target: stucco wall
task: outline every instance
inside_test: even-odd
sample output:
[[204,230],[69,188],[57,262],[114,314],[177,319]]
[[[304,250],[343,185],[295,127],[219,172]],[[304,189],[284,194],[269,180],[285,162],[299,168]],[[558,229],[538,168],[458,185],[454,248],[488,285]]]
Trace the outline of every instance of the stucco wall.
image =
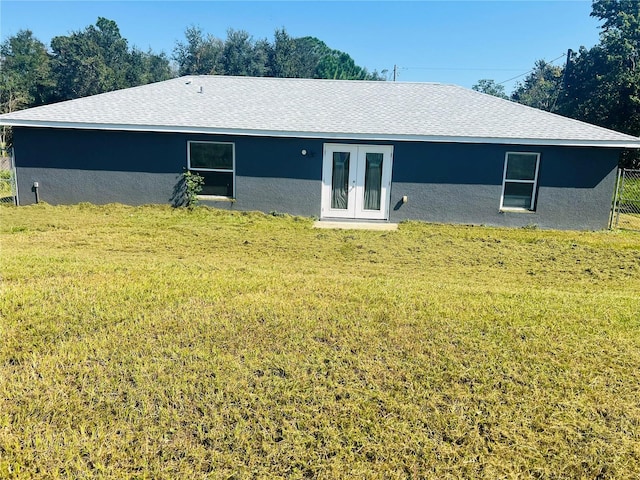
[[[117,202],[135,205],[153,203],[180,203],[179,181],[186,164],[187,140],[200,140],[234,142],[236,155],[236,202],[209,202],[217,207],[244,210],[276,211],[315,217],[320,215],[323,140],[75,130],[15,128],[14,137],[20,204],[25,205],[35,202],[33,182],[38,181],[40,199],[52,204],[68,204],[88,201],[99,204]],[[395,142],[390,208],[390,221],[414,219],[438,222],[517,226],[536,225],[542,228],[602,229],[607,226],[619,151],[612,149],[544,147],[538,148],[501,145]],[[536,211],[532,213],[499,212],[504,159],[506,151],[531,151],[541,153]],[[409,199],[405,205],[400,201],[405,194]]]
[[[38,181],[40,200],[53,204],[71,204],[81,202],[101,204],[117,202],[135,205],[154,203],[180,203],[179,180],[187,165],[187,140],[235,142],[236,158],[236,202],[203,202],[222,208],[286,212],[299,215],[318,216],[320,211],[320,187],[322,167],[322,141],[315,140],[236,137],[232,136],[219,137],[204,135],[148,133],[78,130],[16,128],[14,134],[15,149],[21,205],[35,203],[34,181]],[[303,149],[307,150],[308,156],[300,155]]]
[[[597,230],[607,228],[615,180],[616,168],[620,151],[612,149],[451,144],[430,144],[424,147],[416,143],[396,144],[394,156],[394,170],[391,197],[391,221],[419,218],[431,222],[521,226],[535,225],[544,228],[582,229]],[[509,151],[540,153],[539,179],[535,212],[501,212],[499,208],[505,155]],[[400,203],[403,195],[409,197],[406,204]]]

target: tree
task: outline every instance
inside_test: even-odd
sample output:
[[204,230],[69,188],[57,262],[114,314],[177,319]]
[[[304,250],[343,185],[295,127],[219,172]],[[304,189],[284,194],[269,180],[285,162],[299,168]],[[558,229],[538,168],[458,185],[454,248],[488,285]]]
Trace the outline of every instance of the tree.
[[255,43],[253,39],[246,31],[229,29],[227,32],[227,37],[222,50],[221,64],[225,75],[251,76],[265,76],[267,72],[267,64],[270,46],[266,40],[261,40]]
[[[569,52],[566,68],[555,66],[541,60],[537,61],[534,69],[523,82],[518,84],[511,97],[514,101],[636,136],[640,136],[640,3],[636,0],[593,0],[591,16],[602,21],[599,43],[590,49],[581,46],[577,53]],[[640,168],[640,154],[637,150],[623,153],[622,166]],[[479,84],[473,87],[486,88],[490,86]]]
[[268,65],[271,47],[268,41],[264,40],[255,41],[246,31],[229,29],[227,33],[227,40],[223,41],[211,35],[205,37],[200,27],[190,27],[185,32],[186,42],[178,42],[174,50],[174,58],[178,65],[179,75],[208,75],[212,74],[248,76],[265,76],[269,71]]
[[209,35],[205,38],[202,31],[199,27],[191,26],[185,32],[186,42],[178,42],[175,47],[173,57],[178,65],[178,71],[179,75],[219,74],[223,73],[222,70],[221,60],[224,44],[221,40]]
[[29,106],[39,105],[45,103],[50,95],[53,84],[50,77],[50,59],[45,45],[34,37],[30,30],[21,30],[16,35],[5,40],[0,47],[0,69],[2,81],[0,88],[0,97],[2,101],[2,112],[5,113]]
[[327,48],[321,41],[313,37],[292,38],[284,28],[274,32],[274,39],[269,54],[269,75],[276,77],[287,78],[313,78],[320,58],[320,44]]
[[75,32],[68,36],[57,36],[51,40],[52,58],[52,72],[56,85],[55,100],[66,100],[138,85],[151,81],[164,80],[172,76],[168,60],[164,54],[156,55],[151,52],[144,53],[135,49],[129,50],[127,40],[121,36],[118,26],[114,21],[99,16],[95,26],[91,25],[82,31]]
[[[143,52],[135,48],[130,51],[126,40],[121,35],[117,25],[114,21],[99,17],[95,25],[67,36],[58,36],[52,39],[50,54],[44,44],[35,38],[30,30],[22,30],[6,40],[0,46],[0,112],[5,113],[46,103],[75,98],[167,79],[175,76],[165,54],[154,54],[151,50]],[[3,145],[10,143],[10,130],[3,126],[0,139]]]
[[126,82],[132,86],[157,82],[166,80],[175,77],[175,73],[171,67],[169,60],[165,53],[155,54],[151,50],[144,52],[134,47],[130,53],[130,65],[129,74]]
[[[33,106],[41,105],[49,100],[53,87],[53,83],[50,77],[50,59],[44,44],[35,38],[30,30],[21,30],[14,36],[8,38],[0,46],[0,113],[6,113]],[[3,126],[0,132],[0,147],[3,149],[11,143],[11,133],[8,127]]]
[[58,100],[66,100],[95,94],[120,88],[124,88],[126,75],[128,55],[127,41],[120,36],[119,30],[115,22],[100,17],[95,26],[91,25],[83,31],[75,32],[68,36],[57,36],[52,39],[51,44],[53,55],[52,68],[57,87],[56,95]]
[[378,80],[377,75],[371,75],[365,68],[359,67],[351,57],[347,53],[337,50],[331,50],[322,56],[316,68],[316,77],[318,78],[348,80]]
[[494,80],[490,79],[481,79],[476,84],[472,86],[472,89],[476,91],[494,96],[504,99],[510,98],[506,95],[504,85],[496,84]]
[[270,72],[273,76],[286,77],[309,78],[342,79],[379,79],[378,74],[371,74],[365,69],[356,65],[354,60],[347,53],[337,50],[333,50],[320,40],[314,37],[307,37],[293,38],[288,35],[285,30],[276,30],[271,48],[271,55],[269,60]]
[[[629,0],[594,0],[591,15],[603,21],[599,44],[590,49],[581,48],[578,54],[568,64],[566,88],[560,112],[568,116],[640,137],[640,2]],[[640,167],[640,161],[637,152],[633,155],[627,152],[622,165]]]
[[323,55],[330,51],[330,48],[322,41],[315,37],[307,36],[293,39],[299,57],[298,66],[300,77],[305,78],[316,78],[316,70],[319,62]]
[[634,135],[640,135],[640,40],[640,4],[636,2],[607,0],[598,0],[593,3],[592,15],[604,21],[599,44],[590,49],[581,48],[578,54],[569,64],[563,113],[579,119]]
[[563,77],[563,68],[551,64],[543,60],[538,60],[535,64],[534,70],[528,74],[523,83],[518,83],[511,97],[515,101],[519,103],[550,112],[556,111]]
[[210,35],[205,37],[201,29],[197,27],[190,27],[185,32],[186,42],[178,42],[174,50],[174,58],[177,62],[180,75],[200,74],[244,75],[301,78],[324,78],[380,80],[384,78],[376,72],[369,73],[365,68],[359,67],[349,55],[340,51],[330,49],[325,43],[314,37],[292,38],[284,28],[275,31],[273,42],[263,39],[255,41],[246,31],[228,29],[226,41],[222,41]]

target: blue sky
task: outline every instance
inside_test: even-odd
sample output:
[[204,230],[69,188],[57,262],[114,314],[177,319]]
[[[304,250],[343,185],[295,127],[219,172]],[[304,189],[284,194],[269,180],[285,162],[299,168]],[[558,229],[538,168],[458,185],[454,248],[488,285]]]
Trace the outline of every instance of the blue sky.
[[[225,38],[227,29],[246,30],[255,38],[272,39],[274,30],[283,27],[293,36],[315,36],[334,48],[348,52],[358,64],[372,70],[391,70],[398,64],[399,81],[444,82],[470,87],[481,78],[491,78],[499,83],[530,70],[537,59],[554,60],[570,48],[577,50],[581,45],[589,48],[598,42],[598,21],[590,17],[591,1],[568,1],[551,0],[543,1],[374,1],[283,1],[233,2],[211,1],[56,1],[0,0],[0,30],[2,40],[24,29],[31,29],[36,37],[48,45],[51,38],[83,29],[101,16],[114,20],[131,46],[171,54],[176,42],[184,39],[184,30],[192,24],[219,38]],[[504,83],[508,94],[513,89],[516,79]],[[562,64],[563,57],[555,63]]]

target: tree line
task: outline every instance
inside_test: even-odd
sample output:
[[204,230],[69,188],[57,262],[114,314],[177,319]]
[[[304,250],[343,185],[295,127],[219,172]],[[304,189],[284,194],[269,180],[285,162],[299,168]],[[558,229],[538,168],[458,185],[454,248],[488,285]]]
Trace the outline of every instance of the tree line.
[[[511,95],[506,94],[503,86],[489,79],[480,80],[473,89],[537,108],[640,137],[640,3],[636,0],[593,0],[591,16],[602,22],[599,43],[591,48],[580,47],[578,51],[568,50],[564,65],[558,66],[539,59],[530,73],[517,85]],[[640,168],[640,157],[637,151],[627,151],[623,154],[622,165],[629,168]]]
[[[347,53],[329,48],[325,43],[314,37],[292,38],[285,29],[275,30],[273,41],[264,39],[256,40],[244,30],[228,30],[225,40],[206,34],[198,27],[187,28],[184,41],[177,42],[171,57],[165,54],[131,48],[114,21],[100,17],[96,23],[69,35],[54,37],[48,47],[34,36],[30,30],[22,30],[0,44],[0,114],[37,106],[160,81],[184,75],[238,75],[313,78],[328,78],[346,80],[384,80],[383,74],[358,66]],[[11,130],[4,126],[0,132],[0,148],[11,144]]]
[[[256,40],[245,31],[228,30],[226,40],[207,35],[198,27],[189,27],[185,33],[185,40],[176,43],[172,56],[129,47],[128,41],[123,38],[115,21],[100,17],[95,24],[65,36],[55,36],[48,47],[29,30],[22,30],[0,44],[0,114],[27,108],[165,80],[183,75],[213,74],[226,75],[345,79],[352,80],[384,80],[383,74],[358,66],[347,53],[329,48],[325,43],[314,37],[293,38],[283,29],[275,31],[273,41],[264,39]],[[0,132],[0,148],[10,144],[10,129],[4,127]]]
[[0,44],[0,67],[2,82],[0,86],[0,106],[2,113],[44,104],[67,100],[168,79],[178,76],[204,74],[346,79],[383,80],[382,75],[357,65],[348,54],[328,47],[325,43],[314,37],[293,38],[283,29],[276,31],[272,42],[265,39],[255,40],[245,31],[228,30],[226,40],[204,34],[200,28],[190,26],[185,33],[185,40],[176,43],[172,58],[165,54],[131,48],[114,21],[100,17],[95,24],[66,36],[55,36],[48,47],[34,36],[30,30],[22,30]]
[[[379,73],[359,66],[347,53],[332,49],[315,37],[292,38],[284,29],[275,30],[272,40],[254,38],[244,30],[228,30],[226,40],[207,34],[197,27],[186,28],[184,40],[176,43],[172,56],[131,48],[114,21],[100,17],[95,24],[66,36],[53,37],[48,47],[26,29],[0,43],[0,113],[51,103],[164,80],[178,76],[204,74],[369,80],[385,80],[386,70]],[[570,50],[564,67],[540,60],[509,96],[503,86],[490,79],[483,79],[473,86],[475,90],[640,137],[640,3],[636,0],[593,0],[591,15],[603,22],[599,43],[590,49],[582,47],[576,52]],[[636,150],[624,153],[623,166],[640,168],[640,157]],[[3,128],[1,142],[7,142],[7,130]]]

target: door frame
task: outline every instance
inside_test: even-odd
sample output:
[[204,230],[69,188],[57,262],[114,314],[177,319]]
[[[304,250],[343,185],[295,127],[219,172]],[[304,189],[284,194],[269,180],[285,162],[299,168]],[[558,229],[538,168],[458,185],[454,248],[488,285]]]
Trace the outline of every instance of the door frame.
[[[322,193],[321,198],[321,218],[341,218],[357,220],[388,220],[390,199],[394,146],[389,145],[354,144],[324,143],[323,150]],[[383,163],[381,175],[381,194],[379,210],[364,210],[363,201],[366,157],[366,153],[383,153]],[[333,170],[333,155],[335,151],[342,152],[349,152],[351,156],[349,174],[348,209],[335,209],[331,207]]]

